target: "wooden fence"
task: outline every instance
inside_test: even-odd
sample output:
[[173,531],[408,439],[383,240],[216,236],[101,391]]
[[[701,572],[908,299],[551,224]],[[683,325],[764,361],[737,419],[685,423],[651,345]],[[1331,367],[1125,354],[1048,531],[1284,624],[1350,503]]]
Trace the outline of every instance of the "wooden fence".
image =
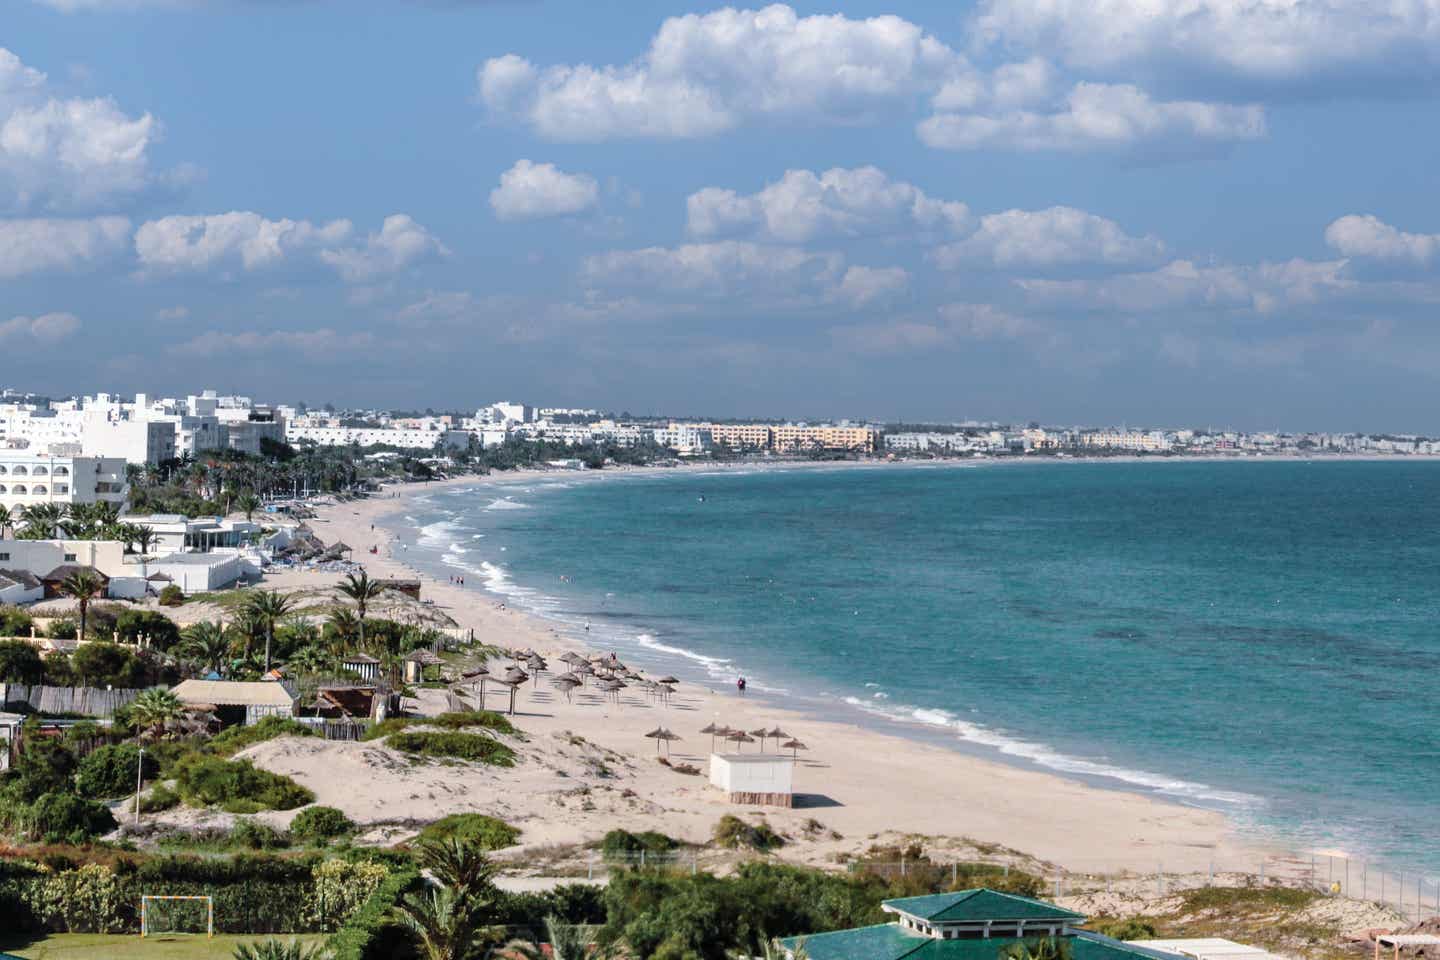
[[142,690],[135,689],[105,689],[82,687],[56,687],[52,686],[0,683],[0,709],[49,714],[76,714],[95,717],[110,717],[116,709],[133,701]]

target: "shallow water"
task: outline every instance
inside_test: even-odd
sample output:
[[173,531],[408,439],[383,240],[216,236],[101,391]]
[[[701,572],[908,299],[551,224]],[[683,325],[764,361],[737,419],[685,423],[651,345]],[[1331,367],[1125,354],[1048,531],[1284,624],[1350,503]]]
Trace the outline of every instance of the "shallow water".
[[1027,765],[1227,811],[1247,828],[1304,849],[1320,847],[1440,874],[1440,550],[1440,465],[1423,462],[1267,462],[1005,464],[975,468],[931,467],[628,474],[611,478],[566,475],[430,493],[415,503],[402,530],[410,562],[441,576],[459,573],[565,625],[596,647],[680,675],[728,685],[742,672],[756,689],[829,714],[848,714]]

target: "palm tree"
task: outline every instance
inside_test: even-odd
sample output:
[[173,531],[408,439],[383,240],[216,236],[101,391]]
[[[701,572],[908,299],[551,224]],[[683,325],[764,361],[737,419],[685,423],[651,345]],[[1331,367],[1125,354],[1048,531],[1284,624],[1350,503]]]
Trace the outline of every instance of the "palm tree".
[[328,623],[335,637],[339,642],[335,653],[342,654],[349,651],[349,642],[359,634],[359,623],[353,611],[346,607],[336,605],[329,614]]
[[170,724],[181,717],[184,711],[184,705],[173,692],[162,688],[153,688],[140,693],[130,705],[130,716],[137,726],[144,728],[157,737],[162,735]]
[[332,955],[324,943],[313,943],[308,945],[293,939],[287,942],[283,942],[272,937],[264,941],[255,941],[249,945],[241,944],[236,946],[232,956],[234,960],[328,960]]
[[294,597],[283,594],[276,590],[266,591],[261,590],[252,595],[247,599],[246,608],[258,624],[263,627],[265,636],[264,671],[268,672],[271,668],[271,655],[275,626],[295,609]]
[[77,600],[80,614],[79,639],[82,644],[86,638],[89,605],[91,600],[104,590],[105,584],[99,573],[92,568],[82,567],[77,569],[61,582],[60,591],[63,595]]
[[462,894],[480,907],[493,901],[496,889],[493,882],[497,871],[495,865],[478,843],[453,837],[443,840],[424,841],[416,845],[414,855],[417,863],[441,884]]
[[236,501],[236,507],[244,513],[247,522],[252,520],[254,512],[261,507],[261,500],[251,491],[247,490],[240,495]]
[[63,515],[63,511],[59,505],[51,503],[34,504],[23,509],[23,536],[28,539],[53,539],[56,529]]
[[[594,928],[588,925],[563,922],[553,915],[544,919],[547,940],[551,947],[550,956],[554,960],[599,960],[610,957],[613,953],[613,948],[601,947],[592,953],[589,949],[593,938]],[[546,960],[546,955],[538,944],[522,940],[512,940],[504,945],[501,951],[512,956],[517,956],[523,960]],[[783,952],[778,958],[771,958],[767,955],[763,960],[785,960]]]
[[359,574],[348,574],[345,580],[338,585],[338,590],[355,603],[358,618],[359,644],[361,648],[365,649],[365,618],[369,602],[377,598],[384,588],[379,582],[370,579],[367,572],[362,569]]
[[418,893],[407,894],[394,908],[396,918],[419,939],[423,956],[428,960],[462,960],[483,944],[487,938],[476,926],[474,912],[466,901],[453,890],[441,887]]
[[998,960],[1071,960],[1072,954],[1070,941],[1051,937],[1043,937],[1014,942],[998,951]]
[[10,509],[4,505],[0,503],[0,539],[4,539],[5,537],[13,528],[15,518]]
[[229,650],[229,643],[222,623],[214,621],[202,621],[191,625],[182,631],[183,642],[178,652],[183,656],[194,660],[218,673],[224,664]]
[[153,528],[142,524],[134,524],[134,541],[143,560],[148,555],[151,548],[159,538]]

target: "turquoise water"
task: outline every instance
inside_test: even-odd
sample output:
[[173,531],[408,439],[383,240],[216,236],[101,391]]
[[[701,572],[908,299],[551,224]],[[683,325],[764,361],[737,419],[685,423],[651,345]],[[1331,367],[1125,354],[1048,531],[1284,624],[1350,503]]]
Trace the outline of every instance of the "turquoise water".
[[593,647],[697,681],[730,686],[742,672],[759,692],[829,716],[865,721],[1022,764],[1226,811],[1243,826],[1303,849],[1323,848],[1440,873],[1440,548],[1440,462],[1010,463],[967,468],[918,466],[601,476],[557,474],[537,480],[435,491],[415,501],[401,533],[411,564],[442,576],[458,574],[556,620]]

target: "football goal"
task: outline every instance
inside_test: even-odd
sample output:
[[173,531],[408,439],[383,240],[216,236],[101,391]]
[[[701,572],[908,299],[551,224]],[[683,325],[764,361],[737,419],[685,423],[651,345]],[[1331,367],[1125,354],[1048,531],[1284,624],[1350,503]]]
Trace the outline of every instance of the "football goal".
[[140,937],[171,933],[198,933],[202,927],[208,938],[214,938],[214,908],[212,895],[142,895],[140,909]]

